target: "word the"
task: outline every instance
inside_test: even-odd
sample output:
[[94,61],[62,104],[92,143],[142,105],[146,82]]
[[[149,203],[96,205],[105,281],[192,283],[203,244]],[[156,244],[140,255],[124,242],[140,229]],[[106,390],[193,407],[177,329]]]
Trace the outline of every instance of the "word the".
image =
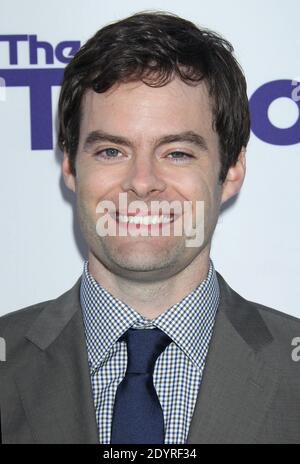
[[69,63],[79,49],[80,47],[80,41],[63,41],[59,43],[54,47],[47,41],[37,41],[37,35],[0,35],[0,42],[7,42],[8,46],[9,60],[9,65],[18,65],[19,61],[18,56],[18,44],[24,41],[28,43],[29,55],[29,64],[34,65],[38,64],[38,50],[43,50],[45,58],[45,64],[54,64],[54,57],[63,64]]

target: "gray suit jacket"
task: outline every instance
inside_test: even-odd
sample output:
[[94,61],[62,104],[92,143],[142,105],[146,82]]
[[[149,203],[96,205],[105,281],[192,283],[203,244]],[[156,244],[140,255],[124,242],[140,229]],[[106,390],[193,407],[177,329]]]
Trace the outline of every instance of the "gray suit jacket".
[[[203,378],[188,435],[187,444],[214,443],[300,443],[300,364],[292,360],[292,338],[300,336],[300,320],[290,316],[244,299],[231,289],[218,273],[221,297]],[[0,363],[0,398],[2,443],[99,443],[89,371],[82,315],[79,296],[80,277],[73,288],[54,300],[40,303],[6,315],[0,318],[0,336],[5,338],[7,351],[6,361]]]

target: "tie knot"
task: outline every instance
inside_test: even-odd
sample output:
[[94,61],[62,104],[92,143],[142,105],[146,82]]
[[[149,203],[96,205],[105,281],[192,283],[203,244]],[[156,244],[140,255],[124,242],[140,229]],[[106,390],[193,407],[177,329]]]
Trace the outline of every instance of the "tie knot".
[[171,338],[158,328],[150,329],[137,329],[129,328],[121,339],[126,341],[128,358],[127,365],[127,373],[148,373],[152,374],[154,369],[155,363],[158,357],[172,341]]

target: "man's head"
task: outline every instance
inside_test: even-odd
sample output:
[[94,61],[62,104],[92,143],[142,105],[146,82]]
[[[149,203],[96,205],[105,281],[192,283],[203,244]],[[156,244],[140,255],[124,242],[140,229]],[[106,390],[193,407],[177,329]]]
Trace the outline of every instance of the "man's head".
[[[244,153],[249,137],[249,114],[244,75],[232,54],[232,46],[213,32],[199,29],[192,23],[172,15],[151,13],[136,15],[102,29],[86,43],[66,68],[59,104],[60,131],[59,142],[64,152],[63,172],[67,186],[76,192],[80,224],[93,256],[115,274],[130,275],[137,279],[164,278],[186,268],[203,249],[208,255],[211,238],[218,218],[220,204],[239,191],[244,177]],[[191,201],[194,205],[199,200],[205,203],[205,231],[203,245],[197,249],[186,249],[183,237],[99,237],[96,232],[97,204],[102,200],[109,200],[117,204],[119,193],[128,193],[128,201],[143,200],[148,205],[150,201]]]
[[235,164],[242,147],[248,144],[250,129],[250,121],[245,79],[242,70],[233,55],[233,48],[229,42],[215,33],[206,29],[200,29],[191,22],[171,14],[157,13],[140,13],[102,28],[83,46],[66,68],[59,103],[59,119],[60,123],[58,141],[61,149],[67,151],[70,157],[72,170],[75,175],[75,161],[79,140],[80,122],[82,115],[82,98],[87,89],[92,89],[96,92],[106,92],[116,83],[142,80],[152,86],[163,86],[176,75],[186,83],[191,85],[202,80],[207,83],[212,105],[214,127],[219,137],[221,166],[220,181],[224,182],[229,167]]

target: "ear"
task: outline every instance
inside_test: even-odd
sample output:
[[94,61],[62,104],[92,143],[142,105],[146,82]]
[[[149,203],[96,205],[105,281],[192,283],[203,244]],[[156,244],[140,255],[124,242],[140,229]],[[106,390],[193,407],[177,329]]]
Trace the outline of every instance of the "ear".
[[65,150],[64,153],[64,158],[62,164],[62,172],[64,179],[65,184],[68,188],[74,192],[75,192],[76,188],[76,180],[74,175],[71,171],[70,159],[68,154]]
[[239,192],[242,186],[245,177],[246,171],[246,158],[245,156],[246,152],[246,148],[242,146],[242,149],[238,157],[238,159],[235,165],[230,167],[228,171],[227,175],[222,187],[222,191],[221,204],[225,203],[227,201],[234,196]]

